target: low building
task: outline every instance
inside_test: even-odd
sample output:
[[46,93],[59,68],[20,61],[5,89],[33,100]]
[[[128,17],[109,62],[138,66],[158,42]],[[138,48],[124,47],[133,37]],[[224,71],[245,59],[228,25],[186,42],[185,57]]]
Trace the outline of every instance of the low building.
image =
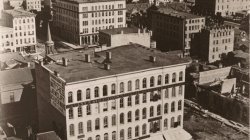
[[17,9],[21,8],[24,0],[8,0],[8,5],[15,9]]
[[41,11],[41,0],[24,0],[24,6],[25,4],[24,8],[29,11],[32,10]]
[[1,36],[0,40],[1,44],[0,48],[0,52],[15,52],[16,50],[16,48],[14,46],[14,39],[13,28],[6,27],[2,26],[0,26],[0,32]]
[[53,131],[48,131],[50,132],[38,133],[36,136],[36,140],[61,140],[59,136],[57,136],[57,134]]
[[106,44],[108,49],[109,48],[110,48],[118,46],[127,45],[131,43],[134,43],[142,45],[148,47],[150,47],[150,41],[151,39],[150,32],[145,29],[133,28],[117,28],[115,29],[101,30],[99,33],[99,44],[101,45]]

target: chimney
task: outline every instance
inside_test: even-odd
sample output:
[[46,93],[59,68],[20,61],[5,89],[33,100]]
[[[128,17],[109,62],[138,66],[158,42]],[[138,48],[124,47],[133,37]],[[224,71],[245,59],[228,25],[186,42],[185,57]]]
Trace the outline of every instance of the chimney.
[[111,52],[107,51],[106,54],[106,59],[107,61],[111,61]]
[[143,33],[146,33],[146,28],[144,28],[143,31]]
[[54,75],[58,77],[61,75],[56,71],[54,71]]
[[43,65],[43,60],[40,60],[39,63],[42,67]]
[[90,54],[85,54],[85,62],[90,63],[91,62],[90,59]]
[[154,56],[149,56],[149,58],[150,62],[154,62],[152,63],[156,62],[156,57]]
[[68,65],[68,61],[67,58],[62,57],[64,58],[62,58],[63,66],[67,67],[66,66]]
[[110,70],[111,68],[110,64],[105,63],[104,66],[105,71],[106,70]]
[[138,28],[138,34],[140,34],[141,30],[140,32],[140,28]]
[[30,67],[31,66],[30,62],[27,62],[27,67]]

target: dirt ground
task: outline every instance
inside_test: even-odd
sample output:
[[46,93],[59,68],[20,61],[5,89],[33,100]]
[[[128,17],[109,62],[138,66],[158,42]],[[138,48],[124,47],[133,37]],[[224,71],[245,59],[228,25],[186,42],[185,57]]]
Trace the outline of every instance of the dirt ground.
[[185,107],[184,114],[184,129],[191,134],[194,140],[249,140],[249,136],[237,131],[232,128],[221,123],[211,118],[206,118],[199,114],[199,113],[188,107]]

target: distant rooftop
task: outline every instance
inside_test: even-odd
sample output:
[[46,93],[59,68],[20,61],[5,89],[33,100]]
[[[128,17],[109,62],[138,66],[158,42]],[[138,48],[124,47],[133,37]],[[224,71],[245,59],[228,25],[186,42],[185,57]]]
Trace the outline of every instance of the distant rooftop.
[[91,3],[100,2],[104,2],[117,1],[126,1],[124,0],[60,0],[62,1],[70,3],[77,3],[75,4],[79,3],[77,4],[84,3]]
[[[125,27],[121,28],[117,28],[111,29],[101,30],[100,32],[111,35],[120,34],[121,34],[122,30],[123,32],[123,34],[136,33],[138,33],[138,29],[140,28],[130,27]],[[142,31],[144,30],[140,29],[140,33],[144,32]]]
[[2,26],[0,26],[0,33],[13,32],[13,28]]
[[[47,68],[52,71],[57,71],[60,75],[60,77],[64,79],[67,83],[97,78],[130,72],[131,72],[166,66],[189,63],[189,61],[183,58],[181,58],[174,54],[167,54],[154,49],[152,49],[136,44],[129,44],[131,45],[126,45],[107,50],[112,54],[111,64],[110,62],[111,70],[104,70],[104,65],[107,51],[98,52],[93,56],[91,58],[91,63],[86,63],[84,57],[77,56],[76,59],[72,59],[68,62],[68,66],[63,66],[62,63],[54,63],[43,65]],[[156,62],[149,61],[149,56],[156,56]]]
[[5,10],[2,12],[12,15],[14,17],[28,17],[26,16],[31,17],[29,16],[34,16],[36,15],[30,12],[28,12],[22,9],[12,9],[10,10]]
[[167,7],[161,7],[156,11],[167,15],[169,15],[174,17],[178,17],[184,19],[189,19],[198,18],[202,18],[202,16],[200,16],[192,14],[185,12],[176,11],[171,9],[165,8]]
[[56,134],[54,131],[48,131],[50,132],[38,133],[36,137],[37,137],[37,140],[61,140]]

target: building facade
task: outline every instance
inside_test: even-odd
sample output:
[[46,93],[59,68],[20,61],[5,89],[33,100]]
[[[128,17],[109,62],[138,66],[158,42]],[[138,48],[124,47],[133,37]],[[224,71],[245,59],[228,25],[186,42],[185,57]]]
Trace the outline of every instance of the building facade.
[[203,0],[197,0],[195,3],[197,7],[201,12],[214,14],[220,14],[222,16],[227,16],[234,15],[236,12],[244,10],[249,10],[250,8],[250,1],[248,0],[209,0],[211,1]]
[[99,30],[116,28],[125,27],[126,23],[125,19],[126,9],[126,0],[115,0],[109,1],[105,0],[97,1],[92,1],[90,2],[86,0],[82,0],[70,1],[63,0],[58,2],[54,7],[55,9],[54,24],[58,29],[58,34],[62,37],[67,41],[80,45],[85,44],[94,44],[98,42],[98,32]]
[[199,52],[200,56],[203,60],[207,61],[210,63],[220,60],[224,57],[223,55],[227,56],[225,55],[229,54],[227,53],[233,51],[234,47],[234,29],[231,27],[217,27],[213,28],[209,28],[203,29],[200,35],[200,44],[199,42],[200,47],[201,47]]
[[16,50],[14,46],[14,41],[13,28],[6,27],[0,26],[0,30],[1,36],[0,40],[1,44],[0,50],[1,52],[3,51],[7,51],[12,52]]
[[152,30],[153,34],[152,38],[157,41],[157,47],[161,50],[165,51],[176,50],[182,50],[185,57],[190,55],[191,43],[192,39],[193,39],[195,34],[200,32],[201,30],[205,25],[205,18],[187,13],[174,11],[173,10],[169,10],[165,8],[161,8],[157,10],[152,12]]
[[32,10],[41,11],[41,0],[26,0],[24,1],[25,5],[25,9],[29,11]]
[[[85,60],[72,59],[68,61],[67,58],[61,61],[62,65],[53,64],[45,65],[41,62],[36,64],[36,73],[39,84],[44,79],[49,82],[37,86],[38,96],[39,119],[40,130],[46,130],[43,128],[47,124],[54,121],[59,126],[65,126],[65,133],[64,139],[83,139],[90,140],[97,139],[112,140],[143,139],[156,140],[154,139],[164,140],[163,135],[167,138],[171,137],[169,133],[179,132],[174,139],[189,139],[190,137],[180,137],[184,135],[191,136],[182,129],[183,125],[184,94],[185,72],[187,61],[176,56],[164,54],[159,51],[138,45],[127,45],[96,53],[94,56],[88,57],[88,53]],[[44,110],[49,110],[45,106],[56,109],[46,118],[40,117]],[[94,59],[106,56],[105,63],[100,64]],[[77,65],[78,69],[71,73],[68,72]],[[104,65],[104,68],[94,67],[98,65],[100,66]],[[94,65],[91,69],[89,63],[90,62]],[[42,120],[51,117],[51,120]],[[141,53],[145,53],[145,55],[138,55]],[[135,55],[136,59],[130,57]],[[166,61],[167,58],[172,61]],[[80,76],[80,73],[85,74]],[[139,65],[143,61],[145,62]]]
[[36,42],[36,35],[35,18],[35,14],[19,9],[14,9],[12,10],[4,10],[2,14],[4,23],[4,26],[9,27],[13,29],[13,36],[14,40],[13,45],[15,48],[16,49],[12,49],[19,52],[21,52],[25,50],[29,51],[31,50],[35,50]]

